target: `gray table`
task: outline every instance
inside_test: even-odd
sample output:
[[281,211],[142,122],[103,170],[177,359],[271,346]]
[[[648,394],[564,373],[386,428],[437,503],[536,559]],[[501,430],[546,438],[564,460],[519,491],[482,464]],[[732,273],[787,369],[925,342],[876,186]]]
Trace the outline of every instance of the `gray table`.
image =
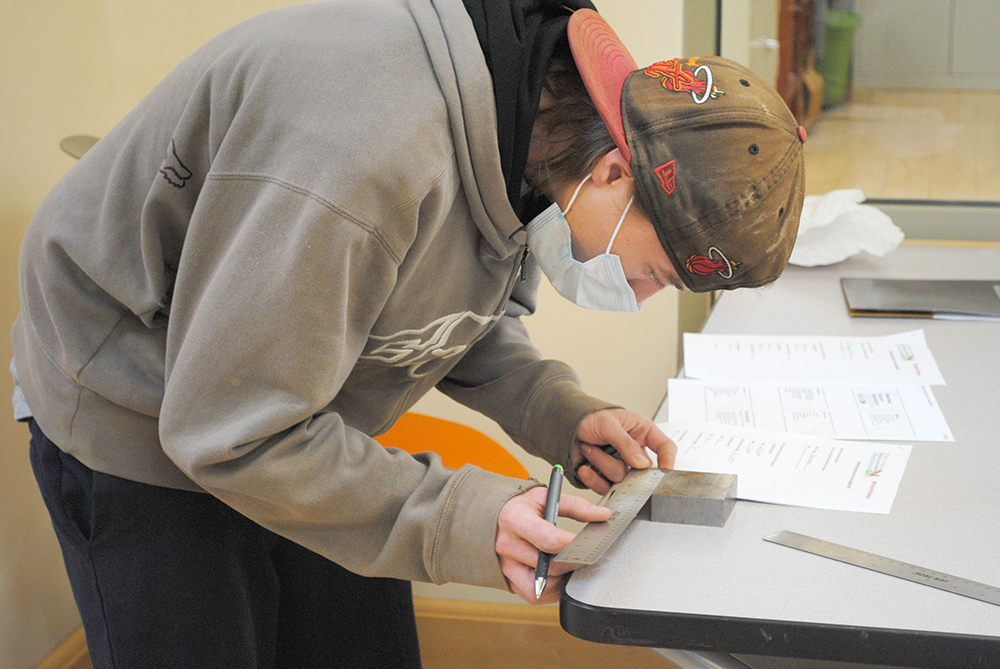
[[[789,268],[773,287],[723,294],[703,330],[708,333],[778,335],[883,335],[921,328],[948,385],[932,389],[954,434],[955,442],[916,442],[890,515],[853,513],[738,502],[724,529],[635,521],[598,564],[576,572],[567,586],[560,606],[562,626],[573,635],[592,641],[711,653],[738,654],[913,667],[1000,667],[1000,607],[765,542],[762,538],[779,530],[789,530],[1000,587],[1000,322],[953,322],[937,320],[850,318],[839,285],[840,276],[1000,279],[1000,248],[902,247],[883,259],[863,255],[829,268]],[[787,666],[820,666],[806,662]],[[656,418],[666,420],[665,409]]]

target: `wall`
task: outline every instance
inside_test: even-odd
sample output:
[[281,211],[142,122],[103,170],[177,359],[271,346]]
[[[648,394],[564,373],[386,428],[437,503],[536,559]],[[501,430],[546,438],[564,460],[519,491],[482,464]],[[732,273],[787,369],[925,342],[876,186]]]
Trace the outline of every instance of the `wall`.
[[[292,2],[288,0],[174,0],[166,4],[145,0],[5,0],[0,28],[0,121],[4,136],[4,159],[0,165],[0,338],[0,360],[5,368],[11,354],[8,334],[18,310],[16,266],[19,243],[32,212],[73,160],[58,149],[60,139],[75,134],[103,135],[173,66],[207,39],[241,19]],[[11,669],[30,668],[79,625],[55,540],[27,464],[27,429],[11,420],[7,402],[12,390],[9,374],[0,375],[0,666]],[[588,391],[651,415],[665,393],[667,378],[673,375],[677,322],[677,294],[667,293],[650,301],[639,316],[591,314],[564,302],[546,286],[540,298],[540,313],[530,319],[529,328],[543,351],[577,365]],[[599,4],[641,64],[680,54],[682,0],[605,0]],[[440,397],[432,397],[420,406],[429,412],[461,419],[467,415]],[[545,465],[533,460],[528,466],[535,475],[545,475]],[[456,597],[477,598],[486,594],[459,590]],[[469,417],[469,422],[487,431],[496,430]],[[434,596],[453,594],[435,590]]]

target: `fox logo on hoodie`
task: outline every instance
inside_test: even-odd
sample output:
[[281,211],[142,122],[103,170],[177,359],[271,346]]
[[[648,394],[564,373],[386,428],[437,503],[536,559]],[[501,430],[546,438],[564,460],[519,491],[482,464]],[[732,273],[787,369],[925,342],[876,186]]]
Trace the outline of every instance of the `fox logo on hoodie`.
[[173,140],[171,140],[170,149],[166,158],[163,163],[159,172],[170,185],[178,189],[184,188],[188,180],[193,176],[192,172],[185,167],[177,154],[176,146]]

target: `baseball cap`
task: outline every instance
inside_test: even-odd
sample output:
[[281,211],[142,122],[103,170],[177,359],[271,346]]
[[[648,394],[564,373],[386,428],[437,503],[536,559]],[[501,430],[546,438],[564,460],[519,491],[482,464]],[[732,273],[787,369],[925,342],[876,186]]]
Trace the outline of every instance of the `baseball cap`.
[[795,241],[804,194],[803,145],[807,136],[776,91],[749,69],[733,61],[715,56],[669,59],[640,69],[607,22],[595,10],[575,10],[569,21],[568,36],[573,56],[588,92],[616,144],[631,165],[639,198],[679,276],[692,292],[767,285],[777,279],[786,266]]

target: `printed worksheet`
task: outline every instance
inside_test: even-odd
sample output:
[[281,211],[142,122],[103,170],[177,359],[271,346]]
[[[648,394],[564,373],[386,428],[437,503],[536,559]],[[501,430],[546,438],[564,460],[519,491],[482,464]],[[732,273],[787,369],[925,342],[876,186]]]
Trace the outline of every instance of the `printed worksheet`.
[[672,379],[668,381],[667,416],[670,421],[704,422],[731,426],[790,432],[839,439],[905,441],[955,441],[930,386],[908,384],[889,385],[833,383],[820,384],[782,383],[739,383],[685,379]]
[[675,468],[679,470],[734,474],[737,478],[737,497],[744,500],[836,510],[868,512],[885,514],[889,513],[913,446],[907,445],[834,440],[818,437],[719,425],[693,424],[669,421],[658,425],[678,446]]
[[813,383],[846,382],[854,383],[946,385],[920,329],[890,336],[875,337],[774,336],[720,335],[684,333],[684,374],[686,378],[714,380],[754,382],[798,382]]

